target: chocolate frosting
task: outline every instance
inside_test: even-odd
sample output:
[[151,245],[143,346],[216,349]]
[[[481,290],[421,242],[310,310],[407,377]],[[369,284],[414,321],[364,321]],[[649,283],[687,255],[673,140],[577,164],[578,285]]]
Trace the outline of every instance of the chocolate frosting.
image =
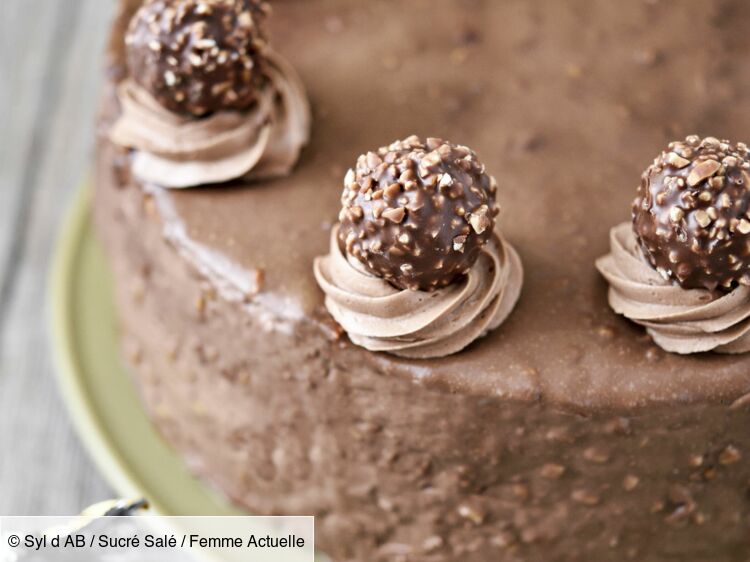
[[[462,352],[435,360],[409,361],[384,353],[357,353],[355,363],[369,361],[390,378],[402,377],[425,389],[543,403],[587,413],[604,409],[641,409],[671,402],[676,395],[691,403],[731,402],[750,390],[750,355],[703,354],[688,356],[664,352],[635,324],[612,313],[606,298],[606,284],[592,264],[609,250],[608,231],[626,218],[634,195],[632,181],[666,141],[704,128],[723,138],[741,138],[747,76],[728,72],[716,60],[736,65],[742,58],[727,45],[743,37],[741,20],[720,29],[712,26],[718,8],[697,0],[680,10],[664,5],[620,4],[617,18],[607,17],[588,0],[574,0],[575,10],[549,2],[520,13],[516,5],[480,0],[476,6],[489,16],[462,21],[464,1],[436,11],[433,3],[387,2],[388,11],[378,4],[310,0],[306,2],[277,2],[269,31],[275,45],[302,76],[316,108],[314,136],[295,173],[266,184],[231,183],[226,187],[163,190],[190,241],[212,250],[210,266],[224,275],[226,268],[263,273],[262,290],[252,301],[264,298],[308,318],[329,318],[322,293],[312,274],[313,259],[328,252],[331,218],[339,211],[340,180],[357,156],[373,146],[373,142],[433,131],[472,146],[502,186],[503,232],[523,257],[524,275],[523,297],[502,326]],[[580,51],[569,38],[579,37],[582,20],[588,32],[627,38],[634,47],[654,47],[666,63],[654,70],[633,61],[631,49],[610,49],[607,58]],[[388,55],[401,53],[401,45],[425,51],[384,70],[377,88],[372,87],[373,72]],[[480,43],[468,45],[461,62],[451,62],[461,25],[475,26]],[[125,75],[121,32],[111,40],[112,79]],[[663,26],[695,29],[707,42],[697,46],[682,33],[664,43]],[[312,5],[318,21],[343,21],[336,33],[308,26]],[[202,272],[207,256],[202,254],[186,264]],[[681,104],[674,104],[675,92],[692,92]],[[580,77],[571,77],[567,63],[579,65]],[[497,52],[518,54],[518,59],[498,59]],[[109,117],[119,117],[118,107],[112,102]],[[320,60],[337,61],[321,72]],[[696,90],[696,82],[721,86]],[[133,10],[128,7],[120,20],[128,22]],[[181,287],[181,301],[194,299]],[[586,166],[575,166],[585,153]],[[140,223],[127,232],[139,234]]]
[[[632,197],[631,180],[666,139],[704,128],[730,138],[741,138],[750,76],[740,71],[749,43],[744,0],[665,2],[502,2],[487,0],[431,2],[276,1],[271,35],[303,76],[316,108],[315,138],[295,174],[261,186],[159,191],[174,212],[164,216],[120,163],[119,152],[101,138],[96,187],[97,221],[114,271],[126,356],[155,424],[195,471],[249,512],[316,514],[316,544],[334,560],[386,562],[402,559],[424,562],[554,560],[743,560],[747,554],[750,355],[701,354],[686,356],[661,351],[639,326],[613,314],[606,302],[606,284],[591,265],[609,250],[609,228],[623,220]],[[503,186],[503,232],[524,257],[524,295],[502,326],[462,352],[434,360],[411,360],[368,351],[335,338],[338,332],[318,328],[325,297],[312,277],[312,259],[328,251],[331,218],[338,210],[339,181],[355,157],[378,141],[436,129],[475,148]],[[301,312],[290,333],[266,328],[278,314],[259,304],[249,310],[221,296],[202,272],[207,265],[218,275],[263,269],[261,290],[248,304],[267,298]],[[163,233],[177,222],[184,225],[184,244],[199,244],[211,253],[183,254]],[[106,119],[116,116],[118,107],[106,98]],[[656,57],[653,68],[635,55]]]
[[297,160],[302,147],[309,141],[310,111],[303,84],[292,67],[279,55],[269,52],[267,69],[268,83],[259,93],[257,103],[246,112],[222,111],[201,119],[182,116],[164,109],[148,92],[129,79],[120,84],[118,94],[122,107],[122,114],[111,130],[110,137],[116,144],[135,149],[132,168],[135,175],[144,181],[168,187],[179,188],[220,183],[239,178],[250,180],[283,176],[290,172]]
[[385,280],[368,273],[359,261],[347,257],[341,250],[337,241],[338,227],[333,228],[330,243],[330,254],[315,259],[314,268],[316,279],[326,295],[325,303],[328,310],[354,343],[372,351],[386,351],[395,355],[411,358],[440,357],[456,353],[497,327],[508,317],[519,297],[523,279],[523,270],[519,256],[512,247],[495,233],[481,250],[477,260],[462,280],[431,292],[397,289]]
[[596,261],[597,268],[610,284],[608,296],[610,305],[614,311],[645,327],[657,345],[667,351],[683,354],[702,352],[711,350],[724,353],[742,353],[750,351],[750,287],[740,285],[728,293],[710,291],[703,289],[684,289],[669,280],[665,280],[647,261],[640,249],[630,223],[623,223],[610,230],[611,252]]

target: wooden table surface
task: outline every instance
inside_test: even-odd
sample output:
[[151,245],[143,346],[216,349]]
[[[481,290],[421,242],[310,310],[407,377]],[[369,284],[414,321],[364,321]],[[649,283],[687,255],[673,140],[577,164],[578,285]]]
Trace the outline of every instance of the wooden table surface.
[[61,219],[90,164],[94,135],[94,116],[101,73],[102,52],[114,6],[114,0],[2,0],[0,19],[0,205],[0,515],[64,515],[78,512],[85,506],[113,495],[86,455],[74,433],[56,387],[48,334],[47,276]]

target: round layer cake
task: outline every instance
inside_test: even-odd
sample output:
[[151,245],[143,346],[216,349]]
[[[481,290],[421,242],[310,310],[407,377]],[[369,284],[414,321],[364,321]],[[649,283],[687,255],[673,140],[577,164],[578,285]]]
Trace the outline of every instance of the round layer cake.
[[[658,349],[642,328],[613,313],[593,262],[608,250],[610,227],[628,218],[640,172],[667,141],[695,133],[742,140],[750,136],[744,125],[750,76],[741,72],[748,48],[746,6],[740,1],[688,0],[676,6],[650,1],[610,4],[586,0],[561,3],[433,0],[353,2],[341,0],[278,1],[269,23],[272,43],[302,74],[314,112],[313,137],[294,172],[281,179],[173,191],[136,180],[128,153],[109,142],[108,131],[121,112],[114,89],[127,75],[123,32],[140,1],[123,0],[110,43],[96,170],[95,219],[114,270],[124,349],[151,419],[194,471],[253,514],[315,514],[317,545],[337,561],[626,560],[746,560],[750,534],[750,356],[670,353]],[[339,208],[342,178],[359,154],[416,133],[471,145],[498,181],[499,225],[522,257],[526,277],[519,303],[502,326],[455,355],[434,359],[402,359],[354,346],[329,316],[311,266],[325,252]]]

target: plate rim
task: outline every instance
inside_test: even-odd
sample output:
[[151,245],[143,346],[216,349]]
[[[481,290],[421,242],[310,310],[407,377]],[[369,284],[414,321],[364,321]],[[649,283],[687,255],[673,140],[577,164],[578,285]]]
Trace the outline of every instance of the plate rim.
[[[136,478],[103,429],[90,395],[82,381],[76,374],[81,368],[72,331],[69,327],[73,320],[72,280],[80,255],[81,243],[88,227],[93,197],[93,191],[90,179],[85,179],[77,189],[73,200],[64,215],[53,250],[47,289],[50,335],[55,377],[69,416],[84,448],[100,474],[116,493],[124,497],[139,497],[143,495]],[[162,507],[149,498],[150,509],[157,514],[166,514]]]

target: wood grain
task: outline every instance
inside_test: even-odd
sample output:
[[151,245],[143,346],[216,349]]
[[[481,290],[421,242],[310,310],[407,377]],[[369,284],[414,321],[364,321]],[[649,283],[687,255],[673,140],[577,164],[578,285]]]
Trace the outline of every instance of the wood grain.
[[110,0],[3,0],[0,21],[0,140],[0,514],[38,515],[75,513],[87,505],[113,495],[91,464],[72,430],[55,384],[48,334],[47,273],[62,216],[89,165],[94,136],[94,113],[101,74],[100,61],[114,3]]

